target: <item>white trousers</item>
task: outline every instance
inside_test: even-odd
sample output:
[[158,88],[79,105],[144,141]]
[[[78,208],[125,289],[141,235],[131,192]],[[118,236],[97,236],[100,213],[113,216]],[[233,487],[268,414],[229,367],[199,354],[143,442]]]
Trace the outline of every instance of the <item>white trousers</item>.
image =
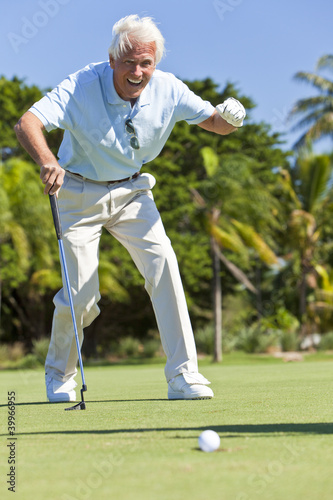
[[[169,239],[166,234],[152,195],[151,190],[155,184],[155,178],[149,174],[143,174],[132,180],[114,185],[98,184],[82,180],[67,173],[58,198],[59,209],[63,232],[63,242],[71,287],[79,337],[82,346],[84,328],[90,325],[100,312],[97,304],[100,298],[98,274],[99,243],[103,227],[125,246],[145,281],[145,287],[151,299],[157,322],[163,348],[167,357],[165,372],[167,381],[181,373],[197,373],[198,369],[195,343],[176,258]],[[78,357],[67,291],[63,287],[54,298],[55,308],[50,345],[45,365],[47,375],[64,382],[76,374]]]

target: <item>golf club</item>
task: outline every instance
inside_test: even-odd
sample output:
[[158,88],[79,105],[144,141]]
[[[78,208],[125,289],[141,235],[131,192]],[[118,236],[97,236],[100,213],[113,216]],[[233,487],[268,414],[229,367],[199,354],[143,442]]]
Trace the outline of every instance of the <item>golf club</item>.
[[73,323],[75,337],[78,355],[79,362],[81,373],[82,384],[81,395],[81,402],[64,410],[82,410],[86,409],[86,406],[84,400],[83,392],[87,391],[87,387],[85,381],[81,352],[78,334],[73,302],[66,261],[65,256],[64,248],[62,238],[62,231],[59,213],[58,203],[56,195],[49,195],[53,219],[57,237],[63,270],[70,306]]

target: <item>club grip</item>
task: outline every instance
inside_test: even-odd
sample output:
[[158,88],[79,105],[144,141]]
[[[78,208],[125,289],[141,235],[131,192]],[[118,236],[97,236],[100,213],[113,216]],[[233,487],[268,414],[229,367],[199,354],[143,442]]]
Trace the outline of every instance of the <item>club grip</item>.
[[62,231],[60,219],[59,212],[57,197],[56,195],[49,195],[50,202],[53,219],[56,233],[58,239],[59,241],[62,237]]

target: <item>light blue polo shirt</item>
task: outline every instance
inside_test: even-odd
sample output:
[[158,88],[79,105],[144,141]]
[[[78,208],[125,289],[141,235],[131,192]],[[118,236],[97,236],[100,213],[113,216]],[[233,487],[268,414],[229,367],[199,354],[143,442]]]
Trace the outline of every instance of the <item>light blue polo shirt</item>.
[[[91,64],[71,75],[28,110],[40,119],[47,131],[57,128],[65,129],[64,137],[58,152],[59,164],[65,169],[93,180],[101,181],[116,180],[128,177],[139,171],[143,164],[153,160],[161,151],[177,121],[184,120],[190,124],[198,124],[210,117],[216,108],[193,93],[185,84],[170,73],[155,70],[150,81],[132,108],[130,103],[121,99],[114,88],[113,79],[113,71],[107,62]],[[134,150],[130,144],[131,135],[125,130],[125,122],[128,118],[132,120],[140,146],[140,150]]]

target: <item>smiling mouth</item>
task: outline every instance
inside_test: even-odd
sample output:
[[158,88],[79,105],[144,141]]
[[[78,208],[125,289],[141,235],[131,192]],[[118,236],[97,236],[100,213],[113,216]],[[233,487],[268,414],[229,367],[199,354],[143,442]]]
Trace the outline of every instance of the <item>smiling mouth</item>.
[[130,85],[137,87],[141,85],[143,81],[144,80],[139,80],[127,79],[127,81],[128,81]]

